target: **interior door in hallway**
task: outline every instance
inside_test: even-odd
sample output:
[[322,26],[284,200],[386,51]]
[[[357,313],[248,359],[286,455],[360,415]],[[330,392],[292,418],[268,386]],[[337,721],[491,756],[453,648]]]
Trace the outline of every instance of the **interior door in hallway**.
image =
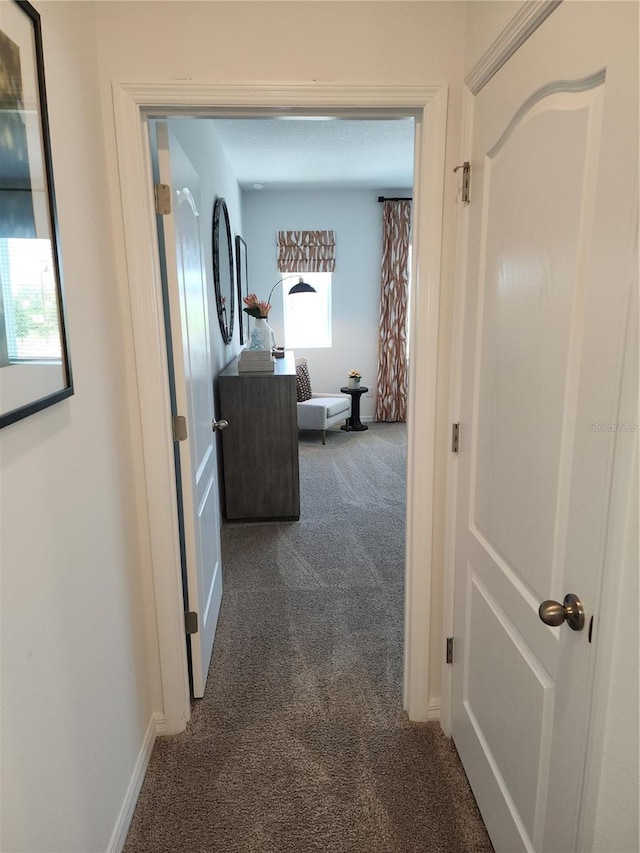
[[189,635],[193,696],[199,699],[204,693],[222,595],[222,574],[216,440],[212,425],[214,420],[213,373],[210,333],[208,293],[201,241],[200,218],[200,179],[189,159],[165,123],[156,122],[158,167],[160,182],[171,187],[171,213],[161,217],[165,250],[166,286],[170,320],[176,412],[187,417],[187,438],[179,443],[179,462],[177,476],[178,500],[182,503],[183,556],[186,572],[186,588],[189,610],[198,614],[198,631]]
[[[597,613],[605,562],[613,452],[631,455],[635,435],[602,427],[617,422],[629,298],[636,281],[638,90],[637,4],[562,3],[474,98],[471,193],[466,281],[457,523],[453,735],[496,851],[576,851],[598,630],[590,635],[590,620]],[[562,602],[569,592],[582,599],[586,616],[583,631],[543,623],[537,610],[544,599]]]

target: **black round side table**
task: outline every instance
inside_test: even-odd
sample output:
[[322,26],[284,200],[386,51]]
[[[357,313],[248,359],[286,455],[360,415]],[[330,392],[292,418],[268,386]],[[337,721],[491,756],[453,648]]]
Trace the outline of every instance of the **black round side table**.
[[341,429],[347,431],[363,431],[368,429],[368,426],[361,423],[360,418],[360,397],[369,390],[367,386],[362,386],[354,388],[345,386],[340,388],[340,392],[351,395],[351,415],[346,424],[341,426]]

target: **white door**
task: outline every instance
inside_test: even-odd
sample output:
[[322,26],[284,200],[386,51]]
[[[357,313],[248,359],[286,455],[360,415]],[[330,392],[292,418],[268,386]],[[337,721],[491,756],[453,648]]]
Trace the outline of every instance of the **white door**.
[[[452,733],[496,851],[576,851],[597,633],[590,635],[591,617],[598,614],[610,503],[613,452],[631,455],[635,434],[610,428],[617,422],[627,311],[637,269],[633,238],[637,227],[638,51],[637,4],[564,3],[552,14],[474,99],[471,192],[466,280],[456,550],[455,649]],[[581,598],[587,614],[582,631],[544,625],[537,610],[544,600],[562,601],[569,592]]]
[[200,699],[204,693],[222,595],[222,577],[216,441],[211,422],[215,419],[213,392],[213,372],[210,339],[208,292],[201,242],[200,220],[200,180],[191,162],[165,124],[157,123],[157,145],[160,182],[171,186],[172,212],[162,218],[164,237],[167,285],[173,356],[173,367],[177,413],[186,417],[187,439],[180,442],[180,476],[178,485],[178,499],[182,501],[184,551],[189,611],[197,613],[198,631],[189,635],[193,696]]

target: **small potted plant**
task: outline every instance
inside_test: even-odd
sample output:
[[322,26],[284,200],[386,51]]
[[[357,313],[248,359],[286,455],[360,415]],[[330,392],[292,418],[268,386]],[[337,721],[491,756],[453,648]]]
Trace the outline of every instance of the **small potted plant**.
[[362,377],[361,373],[357,370],[354,369],[349,371],[348,376],[348,387],[353,388],[359,388]]

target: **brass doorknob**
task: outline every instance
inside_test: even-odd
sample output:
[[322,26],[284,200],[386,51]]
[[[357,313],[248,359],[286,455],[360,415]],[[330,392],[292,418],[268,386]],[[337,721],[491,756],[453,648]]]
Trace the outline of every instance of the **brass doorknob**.
[[562,625],[565,621],[572,630],[579,631],[583,629],[585,624],[585,616],[583,604],[579,598],[573,594],[566,594],[563,604],[553,600],[546,600],[540,606],[538,611],[540,619],[547,625],[555,627]]

